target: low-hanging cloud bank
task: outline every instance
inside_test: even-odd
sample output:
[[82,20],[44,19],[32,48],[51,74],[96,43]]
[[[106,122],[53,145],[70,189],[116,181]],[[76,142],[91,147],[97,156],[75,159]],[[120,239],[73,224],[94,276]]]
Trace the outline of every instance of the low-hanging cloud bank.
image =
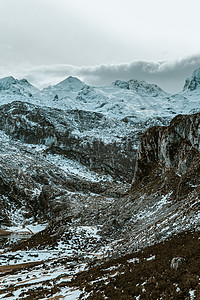
[[136,61],[131,63],[127,63],[112,65],[105,64],[94,66],[86,66],[80,67],[64,64],[53,65],[47,66],[48,65],[32,66],[28,65],[11,67],[0,67],[0,76],[2,77],[10,75],[20,78],[25,77],[32,83],[40,88],[43,88],[51,84],[55,84],[69,76],[76,76],[88,84],[97,86],[109,84],[117,79],[126,80],[132,79],[145,80],[150,83],[155,83],[168,92],[175,93],[181,90],[187,77],[191,76],[194,70],[200,67],[200,54],[199,54],[173,61],[152,62],[146,61]]

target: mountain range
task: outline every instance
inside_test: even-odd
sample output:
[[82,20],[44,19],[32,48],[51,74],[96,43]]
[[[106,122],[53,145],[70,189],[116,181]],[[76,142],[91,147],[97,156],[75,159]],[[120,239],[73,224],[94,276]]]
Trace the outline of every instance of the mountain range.
[[[71,76],[59,83],[40,90],[32,85],[25,79],[19,80],[9,76],[0,80],[0,252],[0,296],[9,299],[51,299],[56,296],[65,299],[142,299],[193,299],[199,297],[199,268],[193,268],[193,258],[197,259],[198,254],[190,245],[199,250],[200,148],[200,69],[198,69],[186,80],[182,91],[176,94],[169,94],[156,85],[134,79],[127,81],[117,80],[109,85],[101,87],[90,86],[78,79]],[[180,247],[171,247],[170,254],[164,258],[159,253],[165,253],[166,247],[180,242]],[[179,258],[181,267],[174,270],[173,261]],[[150,263],[153,267],[153,276],[148,272]],[[137,277],[129,275],[135,267]],[[187,235],[187,243],[184,249],[184,234]],[[161,269],[160,264],[161,256],[165,262]],[[177,274],[184,280],[182,285]]]

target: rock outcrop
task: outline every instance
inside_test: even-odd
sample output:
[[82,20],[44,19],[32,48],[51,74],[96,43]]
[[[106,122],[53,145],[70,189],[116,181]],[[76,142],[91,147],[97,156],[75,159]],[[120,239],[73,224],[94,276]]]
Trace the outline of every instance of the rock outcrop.
[[139,133],[138,131],[131,133],[130,126],[127,122],[109,119],[102,114],[93,112],[78,110],[63,111],[63,110],[37,106],[33,104],[17,101],[0,107],[0,129],[9,135],[23,142],[33,144],[42,144],[48,147],[47,151],[54,153],[59,153],[64,155],[69,158],[75,159],[91,169],[101,173],[109,174],[115,178],[122,180],[127,177],[130,183],[133,174],[135,161],[136,145],[138,141]]
[[199,87],[200,87],[200,69],[198,69],[193,72],[192,76],[186,79],[185,84],[183,90],[185,91],[190,90],[188,91],[193,91]]
[[147,184],[158,182],[167,190],[165,191],[173,190],[174,196],[178,198],[188,193],[192,190],[200,186],[200,117],[200,113],[190,115],[178,115],[172,120],[169,126],[157,127],[149,128],[141,137],[137,155],[137,160],[134,179],[132,185],[132,190],[137,186],[143,187]]

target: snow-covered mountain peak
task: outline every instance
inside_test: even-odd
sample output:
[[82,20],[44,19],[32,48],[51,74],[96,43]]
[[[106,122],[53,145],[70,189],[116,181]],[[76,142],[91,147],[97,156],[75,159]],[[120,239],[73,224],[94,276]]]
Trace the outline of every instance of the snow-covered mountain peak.
[[29,87],[33,87],[28,81],[28,80],[24,78],[20,80],[17,79],[12,76],[8,76],[8,77],[1,78],[0,81],[0,89],[4,90],[9,89],[14,85],[19,85]]
[[79,91],[83,88],[85,87],[85,83],[82,82],[82,81],[75,77],[71,76],[68,77],[54,86],[54,87],[58,88],[65,89],[73,91]]
[[126,81],[117,80],[112,84],[122,89],[132,90],[138,93],[143,95],[147,95],[155,97],[160,96],[167,96],[168,94],[155,84],[150,84],[145,81],[139,81],[135,79],[130,79],[132,80]]
[[15,95],[26,96],[31,96],[39,92],[39,89],[38,89],[28,82],[27,79],[22,79],[20,80],[16,79],[12,76],[7,76],[9,77],[1,78],[0,81],[0,90],[4,96],[7,95]]
[[193,73],[192,76],[186,79],[185,84],[183,88],[183,91],[187,91],[188,90],[192,91],[196,90],[199,86],[200,88],[200,68],[196,69]]
[[8,77],[1,78],[0,81],[0,89],[9,89],[11,85],[16,84],[17,80],[13,77],[12,76],[8,76]]

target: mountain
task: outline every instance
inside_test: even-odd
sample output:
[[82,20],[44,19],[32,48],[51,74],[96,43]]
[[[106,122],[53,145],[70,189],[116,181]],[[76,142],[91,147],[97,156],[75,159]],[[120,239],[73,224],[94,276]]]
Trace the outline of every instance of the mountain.
[[198,69],[194,71],[191,77],[186,79],[185,84],[183,90],[185,91],[190,90],[188,91],[193,91],[197,89],[199,89],[200,85],[200,69]]
[[[200,140],[199,131],[200,123],[199,80],[198,69],[186,83],[182,92],[171,96],[155,85],[135,80],[123,81],[117,80],[112,84],[101,87],[90,86],[71,76],[56,85],[48,87],[41,91],[35,88],[25,80],[18,80],[10,77],[0,80],[0,264],[0,296],[9,299],[50,299],[54,297],[104,299],[130,299],[136,298],[147,299],[187,299],[192,295],[197,297],[199,292],[198,261],[199,238],[200,156]],[[32,97],[27,93],[32,90]]]
[[161,97],[170,95],[161,89],[161,88],[154,84],[149,84],[145,81],[141,81],[135,80],[131,79],[133,80],[125,81],[117,80],[112,84],[115,86],[119,87],[123,89],[132,90],[142,95],[147,96],[157,97],[157,96]]
[[133,80],[125,81],[117,80],[110,85],[101,87],[93,87],[86,84],[75,77],[70,76],[61,82],[53,86],[49,86],[41,91],[29,84],[25,79],[21,80],[17,80],[11,77],[2,79],[2,88],[0,91],[2,105],[16,100],[25,101],[28,95],[29,102],[38,105],[61,109],[85,110],[103,114],[111,118],[120,119],[127,118],[132,121],[133,119],[144,122],[148,122],[148,119],[152,118],[156,119],[157,117],[168,118],[169,122],[177,113],[192,113],[199,110],[200,106],[198,99],[199,96],[198,89],[191,91],[186,88],[181,92],[175,95],[171,95],[165,92],[155,84],[149,84],[144,81]]
[[69,77],[52,87],[53,88],[59,88],[71,91],[77,91],[75,92],[79,91],[85,87],[85,85],[82,81],[75,77],[71,76],[69,76]]
[[8,77],[7,77],[0,79],[0,90],[1,94],[6,95],[12,94],[16,96],[21,95],[19,96],[31,97],[38,92],[38,89],[32,85],[25,79],[18,80],[11,76],[10,76]]
[[63,105],[61,101],[64,101],[64,103],[68,108],[72,108],[74,107],[69,105],[67,106],[67,102],[72,102],[72,105],[79,91],[83,89],[86,85],[86,84],[82,82],[82,81],[75,77],[69,76],[69,77],[65,79],[57,84],[43,89],[41,94],[42,98],[49,100],[54,102],[53,106],[55,106],[57,102],[57,106],[58,108]]
[[[155,85],[151,85],[144,82],[140,82],[135,80],[131,80],[127,82],[117,81],[111,85],[100,87],[92,87],[87,85],[74,77],[69,77],[56,85],[46,88],[42,91],[40,97],[42,100],[43,105],[64,109],[75,109],[93,111],[107,115],[108,117],[120,119],[129,115],[141,115],[140,111],[143,110],[143,116],[147,118],[157,114],[154,112],[156,105],[161,107],[161,98],[167,97],[168,94]],[[168,100],[166,111],[168,116]],[[37,103],[41,105],[41,100]]]

